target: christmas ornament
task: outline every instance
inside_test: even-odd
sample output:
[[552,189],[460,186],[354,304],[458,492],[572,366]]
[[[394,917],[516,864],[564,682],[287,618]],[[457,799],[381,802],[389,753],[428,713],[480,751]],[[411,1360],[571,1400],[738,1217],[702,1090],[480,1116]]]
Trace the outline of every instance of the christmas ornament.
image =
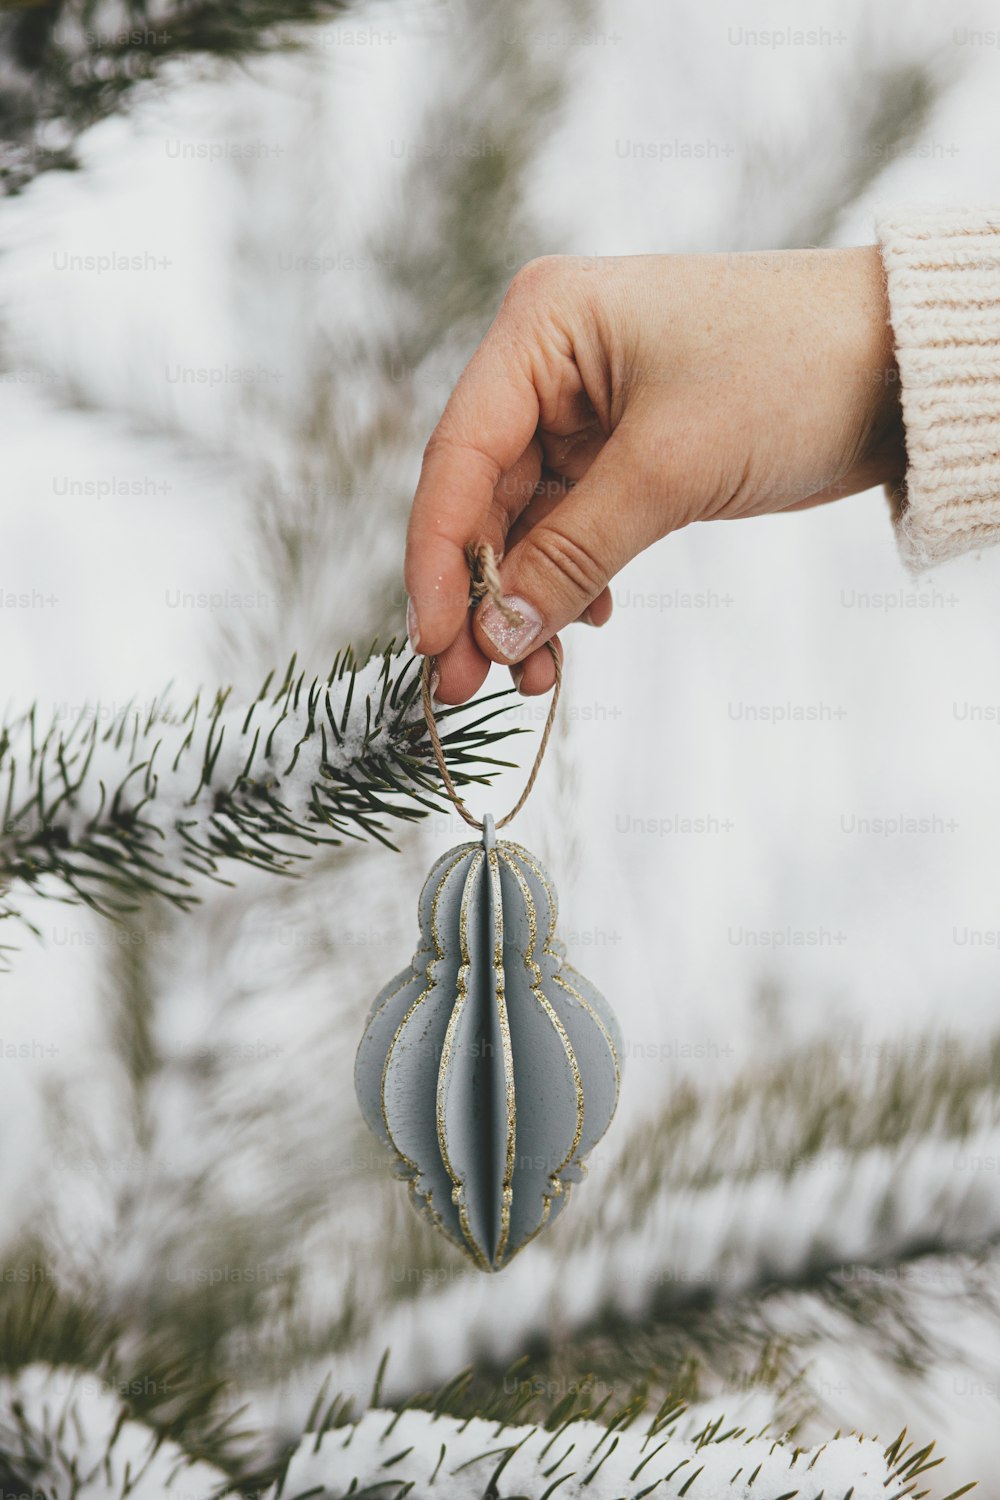
[[[415,1206],[483,1270],[496,1271],[563,1211],[571,1185],[584,1176],[584,1159],[605,1133],[617,1105],[623,1053],[620,1028],[609,1006],[593,985],[566,961],[566,949],[556,936],[557,899],[552,881],[540,862],[519,844],[497,839],[491,816],[478,823],[463,805],[449,778],[434,725],[427,660],[424,667],[424,705],[443,780],[463,817],[482,832],[482,839],[452,848],[434,864],[419,900],[420,943],[409,966],[383,989],[372,1005],[356,1059],[355,1080],[361,1110],[372,1132],[393,1149]],[[553,721],[559,678],[558,656],[556,689],[532,774],[517,807],[501,821],[501,827],[518,812],[531,790]]]

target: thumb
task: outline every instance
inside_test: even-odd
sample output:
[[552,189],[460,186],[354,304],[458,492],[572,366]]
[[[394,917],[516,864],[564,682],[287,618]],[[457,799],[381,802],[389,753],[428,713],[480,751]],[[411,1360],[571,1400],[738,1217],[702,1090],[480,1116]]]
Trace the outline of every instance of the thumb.
[[626,477],[630,466],[623,459],[624,444],[616,444],[617,433],[607,442],[581,482],[555,508],[527,532],[503,558],[499,570],[503,602],[521,617],[522,624],[512,623],[489,597],[483,600],[473,619],[476,642],[487,658],[504,664],[524,658],[585,612],[623,566],[662,534],[652,521],[652,508],[644,503]]

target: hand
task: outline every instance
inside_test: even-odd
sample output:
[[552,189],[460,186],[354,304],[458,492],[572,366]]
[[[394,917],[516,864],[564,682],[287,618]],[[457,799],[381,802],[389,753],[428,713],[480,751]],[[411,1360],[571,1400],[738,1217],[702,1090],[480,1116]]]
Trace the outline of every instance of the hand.
[[[492,660],[511,664],[522,693],[546,692],[555,670],[544,643],[572,621],[603,625],[613,610],[608,583],[622,566],[647,546],[690,522],[804,508],[901,477],[905,466],[898,388],[880,254],[875,246],[854,249],[596,259],[553,256],[527,264],[515,278],[492,325],[459,381],[426,448],[409,527],[405,572],[414,649],[439,657],[439,699],[462,702],[480,687]],[[513,628],[486,599],[470,616],[465,545],[488,541],[501,560],[500,583],[524,623]]]

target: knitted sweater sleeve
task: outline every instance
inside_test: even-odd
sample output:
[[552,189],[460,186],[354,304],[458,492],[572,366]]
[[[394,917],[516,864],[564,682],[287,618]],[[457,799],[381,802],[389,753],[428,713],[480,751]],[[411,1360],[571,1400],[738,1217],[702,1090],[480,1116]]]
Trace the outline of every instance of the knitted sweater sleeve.
[[930,210],[887,213],[876,224],[887,280],[889,307],[900,379],[907,462],[903,484],[888,491],[900,549],[907,565],[918,571],[965,552],[1000,542],[1000,210]]

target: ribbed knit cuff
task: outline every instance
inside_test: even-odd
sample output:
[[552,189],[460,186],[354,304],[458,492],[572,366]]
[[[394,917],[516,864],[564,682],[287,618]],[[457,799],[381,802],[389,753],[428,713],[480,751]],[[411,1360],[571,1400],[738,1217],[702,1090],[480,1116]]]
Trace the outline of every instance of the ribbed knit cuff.
[[968,551],[1000,542],[1000,210],[926,210],[890,212],[878,220],[877,231],[887,275],[889,305],[901,383],[902,410],[906,436],[907,468],[903,487],[888,491],[903,560],[916,572]]

